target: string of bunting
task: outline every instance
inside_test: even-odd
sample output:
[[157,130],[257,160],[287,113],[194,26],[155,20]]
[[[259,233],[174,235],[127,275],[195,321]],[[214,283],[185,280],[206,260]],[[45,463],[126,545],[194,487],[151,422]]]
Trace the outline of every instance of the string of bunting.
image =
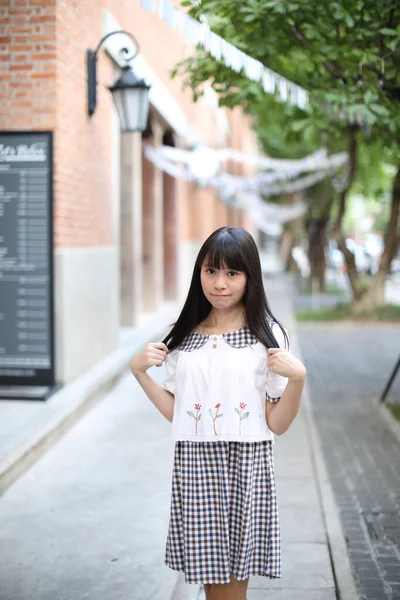
[[[326,148],[322,148],[311,154],[300,159],[280,159],[274,158],[264,155],[252,154],[230,148],[224,148],[216,149],[208,148],[208,151],[214,153],[216,160],[221,162],[230,160],[242,164],[251,165],[258,168],[285,171],[298,173],[334,167],[338,168],[348,163],[348,152],[343,152],[328,156]],[[189,162],[192,151],[171,146],[162,145],[156,149],[165,159],[175,162]]]
[[246,54],[210,30],[209,26],[205,23],[200,23],[182,11],[177,9],[170,0],[138,0],[140,5],[149,12],[153,14],[157,11],[159,17],[174,30],[179,31],[189,42],[195,45],[200,45],[217,60],[223,60],[225,65],[239,73],[242,69],[248,79],[261,83],[265,92],[271,94],[277,93],[281,100],[297,106],[303,110],[309,102],[308,92],[303,88],[265,66],[259,61]]
[[[267,173],[262,173],[252,176],[237,176],[224,172],[206,179],[201,182],[205,185],[212,186],[226,193],[249,192],[261,193],[266,196],[270,196],[277,195],[281,193],[289,193],[305,189],[326,178],[334,175],[337,165],[333,164],[328,164],[325,168],[321,168],[314,173],[289,181],[288,180],[297,176],[301,173],[297,168],[290,171],[275,171]],[[144,144],[144,151],[146,158],[159,169],[169,174],[170,176],[188,181],[196,181],[196,179],[186,166],[177,164],[166,159],[160,151],[149,144]]]
[[[217,60],[223,60],[225,65],[237,72],[243,71],[247,78],[262,85],[264,92],[273,95],[277,94],[281,100],[304,109],[308,105],[310,100],[308,91],[272,70],[259,61],[241,51],[220,36],[211,31],[207,23],[197,21],[182,11],[176,8],[170,0],[138,0],[139,4],[146,10],[153,14],[157,12],[159,18],[168,25],[171,29],[179,31],[185,39],[194,45],[200,45]],[[334,111],[329,103],[323,102],[323,108],[330,117],[365,126],[365,119],[358,113],[349,113],[344,106],[338,111]]]
[[306,203],[301,201],[289,206],[277,205],[267,201],[256,195],[255,194],[239,194],[234,206],[250,211],[252,218],[259,229],[270,235],[279,235],[282,231],[282,224],[289,221],[296,219],[305,214],[308,208]]

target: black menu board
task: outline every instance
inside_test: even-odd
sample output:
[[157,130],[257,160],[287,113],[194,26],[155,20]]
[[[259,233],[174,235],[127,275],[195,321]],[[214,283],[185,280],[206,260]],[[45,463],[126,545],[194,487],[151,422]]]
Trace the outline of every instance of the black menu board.
[[52,132],[0,132],[0,386],[50,386],[54,384],[54,330],[53,307],[53,183]]

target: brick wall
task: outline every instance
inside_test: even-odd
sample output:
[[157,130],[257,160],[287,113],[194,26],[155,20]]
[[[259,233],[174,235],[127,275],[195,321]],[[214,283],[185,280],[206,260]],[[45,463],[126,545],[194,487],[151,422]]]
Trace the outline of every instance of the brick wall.
[[[112,98],[107,88],[115,79],[112,62],[101,49],[98,56],[98,105],[95,115],[91,118],[87,115],[86,48],[95,48],[103,35],[102,24],[103,10],[109,10],[124,28],[133,33],[139,40],[141,53],[156,72],[185,112],[191,124],[197,126],[209,143],[213,144],[215,123],[212,111],[204,99],[193,105],[190,90],[183,90],[180,79],[170,80],[170,71],[174,65],[192,50],[179,34],[171,30],[155,16],[148,14],[135,0],[0,0],[0,128],[14,130],[50,129],[54,131],[54,183],[55,245],[66,247],[110,246],[113,242],[113,221],[111,165]],[[199,219],[205,218],[208,222],[214,195],[212,191],[201,191],[200,196],[208,198],[199,212]],[[191,205],[192,197],[183,198],[180,194],[181,185],[178,190],[179,202]],[[180,230],[180,239],[186,239],[186,233],[193,228],[184,226]],[[240,130],[241,123],[238,117],[237,125]]]
[[94,49],[102,37],[101,20],[101,2],[66,0],[57,0],[56,14],[57,62],[57,121],[56,144],[56,185],[55,226],[56,244],[64,246],[109,246],[112,242],[111,153],[111,122],[112,96],[103,84],[112,82],[112,62],[100,51],[98,56],[97,73],[98,82],[97,91],[97,109],[93,117],[89,117],[87,109],[86,62],[86,48]]
[[[111,240],[110,171],[106,165],[110,164],[110,95],[100,90],[100,117],[90,122],[85,106],[86,98],[85,46],[101,37],[100,18],[93,27],[93,35],[88,35],[87,25],[91,19],[89,11],[81,16],[77,13],[78,2],[49,0],[0,0],[0,101],[0,128],[4,130],[54,130],[54,182],[55,246],[70,246],[109,245]],[[104,63],[110,63],[103,55],[99,61],[100,79],[104,73]],[[91,1],[82,4],[93,8]]]
[[16,130],[31,129],[51,129],[55,128],[56,104],[55,88],[56,84],[56,48],[55,25],[55,0],[0,0],[0,128]]

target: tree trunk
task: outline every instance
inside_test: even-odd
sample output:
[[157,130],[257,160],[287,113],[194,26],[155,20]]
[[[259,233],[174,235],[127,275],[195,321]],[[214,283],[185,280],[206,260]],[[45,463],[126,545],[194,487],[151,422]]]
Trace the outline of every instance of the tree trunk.
[[384,291],[385,281],[390,269],[390,263],[396,254],[399,242],[400,232],[400,166],[394,180],[392,195],[391,212],[384,238],[384,250],[380,260],[378,271],[373,278],[370,287],[354,305],[353,309],[355,314],[366,311],[371,312],[377,306],[381,306],[385,304]]
[[357,301],[361,299],[363,292],[360,286],[359,278],[353,253],[347,247],[345,241],[345,237],[341,229],[346,207],[346,201],[348,193],[354,180],[356,170],[357,158],[357,146],[356,133],[358,128],[357,125],[349,125],[349,172],[347,186],[340,194],[339,201],[339,209],[336,221],[333,227],[332,234],[337,243],[338,247],[343,254],[347,268],[347,273],[352,291],[354,300]]
[[327,221],[324,219],[318,219],[310,222],[307,228],[308,234],[308,257],[310,268],[310,275],[311,281],[316,280],[318,284],[318,292],[325,292],[325,279],[326,261],[325,257],[326,235],[326,229]]
[[[296,219],[287,223],[287,228],[284,234],[282,241],[281,251],[280,254],[285,263],[285,270],[290,273],[296,273],[298,269],[297,264],[293,257],[292,252],[293,248],[298,245],[299,241],[298,232],[301,229],[302,217]],[[283,201],[283,205],[293,205],[296,201],[301,200],[302,194],[298,192],[296,193],[284,194]]]
[[310,216],[305,222],[308,238],[308,258],[310,266],[310,276],[311,282],[316,281],[318,285],[318,291],[321,293],[325,292],[326,286],[325,287],[326,261],[325,250],[327,237],[326,232],[327,226],[330,220],[332,206],[333,204],[333,194],[323,205],[318,207],[319,217],[314,219],[311,207]]

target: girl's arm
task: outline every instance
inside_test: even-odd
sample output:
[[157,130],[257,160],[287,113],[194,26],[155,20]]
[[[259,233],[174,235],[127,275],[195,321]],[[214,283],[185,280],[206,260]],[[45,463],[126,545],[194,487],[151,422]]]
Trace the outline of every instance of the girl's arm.
[[[148,344],[136,355],[132,359],[130,365],[130,370],[148,397],[163,416],[172,423],[174,407],[174,394],[158,384],[147,374],[146,370],[153,366],[161,366],[165,361],[168,351],[168,347],[160,342]],[[167,371],[169,371],[169,379],[173,381],[174,359],[169,359],[168,364]],[[171,386],[172,392],[171,382],[167,382],[167,386]]]
[[266,402],[266,418],[269,429],[276,435],[280,435],[286,432],[298,413],[302,394],[306,378],[306,372],[296,376],[290,377],[280,399],[277,403]]
[[174,407],[174,395],[155,382],[146,372],[133,372],[133,374],[150,400],[160,412],[168,421],[172,422]]

